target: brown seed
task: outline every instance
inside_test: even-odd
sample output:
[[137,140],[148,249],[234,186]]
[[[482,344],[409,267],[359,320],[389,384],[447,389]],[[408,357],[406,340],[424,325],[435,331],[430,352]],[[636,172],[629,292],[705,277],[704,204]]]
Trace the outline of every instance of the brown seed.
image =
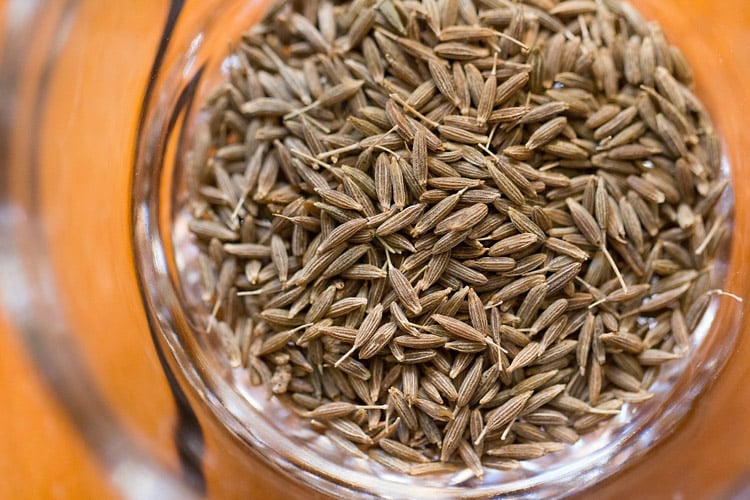
[[222,241],[233,241],[238,239],[239,235],[234,231],[228,228],[224,225],[218,222],[196,219],[191,219],[188,224],[189,230],[196,235],[205,239],[210,239],[215,238]]
[[567,125],[567,117],[559,117],[550,120],[541,126],[534,132],[526,143],[526,147],[533,150],[538,148],[546,144],[556,138],[563,130]]
[[494,73],[484,82],[477,107],[477,119],[480,125],[486,124],[490,119],[492,115],[497,87],[497,81]]
[[523,72],[512,76],[496,88],[494,104],[496,108],[510,100],[519,91],[529,83],[529,74]]
[[462,231],[473,227],[484,219],[488,213],[488,209],[487,204],[479,203],[458,211],[452,215],[442,220],[435,228],[434,233],[440,235],[453,231]]
[[594,246],[600,247],[603,243],[601,230],[596,220],[582,205],[571,198],[567,198],[566,202],[573,218],[574,222],[585,238]]
[[440,125],[438,129],[442,138],[445,140],[452,141],[464,144],[469,144],[473,145],[486,143],[488,139],[487,135],[483,135],[472,132],[463,128],[444,125]]
[[391,265],[389,265],[388,276],[390,283],[403,306],[410,312],[415,315],[420,313],[422,309],[417,292],[402,272]]
[[585,126],[592,129],[596,129],[602,126],[617,116],[621,109],[619,106],[611,104],[606,104],[590,115],[585,123]]
[[409,475],[416,476],[435,474],[449,474],[457,472],[457,468],[454,464],[439,462],[428,462],[428,463],[413,465],[408,470]]
[[664,115],[660,113],[656,117],[656,124],[657,130],[665,145],[673,156],[680,156],[684,157],[688,155],[688,150],[683,137],[682,136],[675,125],[667,119]]
[[531,124],[543,122],[547,122],[552,119],[565,112],[570,108],[569,104],[562,102],[553,101],[548,103],[542,104],[533,108],[519,120],[519,124]]
[[509,374],[518,369],[528,366],[536,360],[542,352],[542,346],[536,342],[531,342],[525,346],[514,358],[508,370]]
[[355,264],[350,266],[341,273],[342,278],[354,280],[367,280],[384,278],[388,275],[382,268],[368,264]]
[[489,49],[476,45],[458,42],[444,42],[435,46],[434,50],[436,54],[442,58],[457,60],[472,60],[489,56]]
[[510,218],[512,223],[519,232],[524,233],[534,233],[540,241],[546,239],[546,233],[535,223],[528,217],[521,212],[511,207],[508,210],[508,215]]
[[417,204],[409,207],[398,213],[391,218],[387,220],[376,229],[375,234],[378,236],[386,236],[397,232],[411,224],[423,214],[425,208],[425,204]]
[[372,439],[355,423],[349,420],[339,419],[335,419],[327,422],[327,424],[331,430],[339,434],[350,441],[361,444],[368,445],[372,445]]
[[677,288],[651,296],[649,300],[639,307],[636,311],[640,314],[656,311],[665,307],[682,296],[690,288],[690,284],[686,284]]
[[471,326],[461,321],[451,317],[440,314],[433,314],[432,319],[442,326],[447,331],[453,335],[473,342],[484,343],[485,335]]
[[468,424],[470,413],[468,406],[463,406],[456,414],[453,420],[452,420],[447,424],[440,456],[440,461],[447,462],[458,447],[460,443],[465,430]]
[[407,195],[403,176],[400,165],[396,159],[392,158],[389,164],[389,171],[392,188],[392,192],[394,204],[397,208],[401,209],[405,207],[407,203]]
[[517,278],[513,281],[492,295],[491,299],[491,303],[496,305],[516,297],[545,282],[544,276],[538,275],[531,275],[525,277]]
[[[384,323],[360,349],[358,356],[359,360],[366,360],[371,358],[374,356],[389,343],[394,336],[397,330],[396,323]],[[343,366],[340,368],[344,369]]]
[[329,265],[321,275],[323,279],[330,278],[339,274],[352,266],[362,257],[366,254],[371,247],[365,243],[348,249]]
[[532,394],[531,390],[511,398],[501,406],[489,412],[486,416],[486,421],[485,426],[479,437],[474,444],[478,445],[487,434],[495,431],[506,425],[512,421],[517,417]]
[[388,439],[382,439],[377,443],[384,451],[393,456],[409,462],[424,463],[429,462],[429,459],[414,449],[396,441]]
[[506,255],[513,254],[525,250],[539,242],[538,236],[532,233],[524,233],[513,236],[510,236],[500,241],[491,247],[489,251],[489,257],[500,257]]
[[523,205],[525,201],[524,196],[516,184],[497,167],[494,162],[488,160],[485,164],[497,188],[512,202],[518,205]]
[[538,315],[531,327],[532,334],[540,331],[552,324],[557,318],[565,312],[568,307],[568,303],[567,299],[562,298],[555,301],[544,309],[542,313]]
[[[517,310],[516,314],[519,319],[519,326],[524,328],[528,327],[537,313],[547,295],[548,287],[545,282],[532,288],[528,293]],[[523,334],[520,343],[517,341],[513,342],[519,345],[524,346],[528,344],[528,338]],[[513,332],[513,328],[505,331]]]
[[467,372],[465,377],[458,390],[458,398],[456,401],[456,406],[460,408],[468,404],[473,397],[478,387],[482,373],[483,363],[483,359],[479,356],[478,358]]
[[426,289],[436,283],[444,274],[450,262],[450,251],[438,254],[433,254],[425,270],[422,280],[420,281],[419,288]]
[[475,260],[468,260],[464,262],[465,265],[471,268],[486,272],[495,272],[500,273],[512,270],[516,268],[516,262],[514,259],[506,257],[486,257]]
[[439,239],[433,246],[431,251],[433,255],[445,253],[450,251],[465,241],[470,231],[468,230],[463,232],[459,231],[448,233]]
[[483,181],[476,179],[471,179],[460,177],[433,177],[428,180],[428,185],[438,189],[449,190],[460,190],[470,188],[479,188],[483,183]]
[[544,242],[545,246],[551,250],[559,254],[565,255],[580,261],[588,260],[590,257],[589,253],[577,246],[560,239],[554,238],[547,238]]
[[460,104],[459,101],[452,75],[443,63],[436,61],[438,60],[431,59],[428,63],[430,73],[438,90],[452,103],[457,106]]
[[624,371],[614,366],[608,366],[604,368],[604,373],[607,379],[613,384],[627,391],[636,392],[640,391],[641,387],[640,383],[636,378]]
[[[458,392],[451,379],[445,374],[437,370],[432,369],[428,369],[426,374],[427,376],[441,393],[450,401],[456,401],[458,397]],[[448,410],[448,414],[452,417],[452,413]]]
[[373,9],[362,9],[349,28],[347,35],[347,44],[350,48],[358,45],[370,31],[374,24],[376,16],[376,11]]
[[688,324],[682,312],[678,308],[672,312],[670,323],[673,335],[679,347],[685,350],[689,349],[690,342]]
[[316,252],[318,255],[323,254],[342,243],[347,241],[355,234],[367,226],[367,220],[363,218],[354,219],[337,226],[321,243]]
[[483,274],[472,269],[466,266],[462,263],[454,259],[450,259],[443,278],[455,278],[466,284],[475,285],[483,285],[488,282],[488,278]]
[[604,124],[597,128],[594,133],[594,137],[597,141],[613,135],[620,131],[632,123],[638,113],[638,109],[631,106],[620,112]]
[[549,9],[550,14],[562,17],[571,16],[577,16],[582,14],[595,13],[598,9],[596,2],[589,0],[568,0]]
[[660,66],[656,68],[654,75],[654,79],[656,86],[660,93],[666,97],[680,112],[685,113],[687,108],[685,99],[680,85],[666,68]]
[[532,109],[527,106],[520,106],[518,107],[503,107],[494,109],[488,121],[490,123],[496,123],[500,124],[507,123],[514,123],[518,121]]

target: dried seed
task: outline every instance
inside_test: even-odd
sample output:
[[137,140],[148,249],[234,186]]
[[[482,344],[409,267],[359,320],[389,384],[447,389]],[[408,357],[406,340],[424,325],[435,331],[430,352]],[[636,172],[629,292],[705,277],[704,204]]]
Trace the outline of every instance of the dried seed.
[[388,439],[381,439],[377,444],[386,452],[395,457],[409,462],[424,463],[429,462],[429,459],[414,449],[396,441]]
[[470,412],[468,407],[464,405],[456,414],[453,420],[452,420],[447,424],[440,456],[440,460],[444,462],[448,461],[459,445],[469,420]]
[[366,227],[367,223],[367,220],[363,218],[359,218],[348,221],[335,228],[321,243],[316,252],[319,255],[323,254],[348,240],[355,234]]
[[670,71],[660,65],[656,69],[653,76],[657,88],[681,113],[685,113],[687,108],[684,96],[679,83],[675,80]]
[[207,220],[195,219],[191,219],[188,224],[188,227],[191,232],[200,237],[206,239],[210,239],[215,238],[222,241],[233,241],[238,239],[239,235],[234,231],[228,228],[221,223]]
[[494,106],[497,108],[511,99],[518,92],[528,84],[529,80],[529,74],[524,72],[513,75],[496,88]]
[[425,208],[425,204],[417,204],[409,207],[398,213],[386,221],[377,228],[375,232],[376,236],[386,236],[397,232],[413,223],[416,220],[423,214]]
[[327,422],[327,424],[331,430],[339,434],[350,441],[361,444],[368,445],[372,445],[372,439],[355,423],[349,420],[339,419],[335,419]]
[[430,73],[438,90],[452,103],[457,106],[460,104],[453,77],[444,64],[433,59],[431,59],[428,63]]
[[511,398],[501,406],[491,411],[487,414],[485,419],[486,423],[484,428],[480,434],[479,438],[473,443],[477,445],[483,440],[486,435],[495,431],[506,425],[512,421],[517,417],[532,394],[531,390]]
[[526,147],[533,150],[545,145],[557,137],[567,125],[567,117],[559,117],[548,121],[537,129],[531,136],[527,142]]
[[495,184],[502,194],[503,194],[512,202],[518,205],[523,205],[525,201],[524,195],[515,183],[491,161],[487,161],[485,164]]
[[359,360],[366,360],[371,358],[374,356],[389,343],[394,336],[397,330],[396,323],[384,323],[360,349],[358,356]]
[[403,306],[411,313],[416,315],[420,313],[422,309],[417,292],[403,273],[398,269],[389,264],[388,275],[390,283]]
[[541,354],[543,350],[541,344],[534,342],[530,342],[515,356],[508,370],[509,373],[529,365],[534,362]]
[[473,342],[484,343],[484,334],[471,326],[461,321],[451,317],[439,314],[435,314],[431,317],[446,330],[453,335]]
[[458,42],[446,42],[436,45],[434,48],[435,53],[441,58],[457,60],[474,60],[489,56],[489,49],[481,46]]

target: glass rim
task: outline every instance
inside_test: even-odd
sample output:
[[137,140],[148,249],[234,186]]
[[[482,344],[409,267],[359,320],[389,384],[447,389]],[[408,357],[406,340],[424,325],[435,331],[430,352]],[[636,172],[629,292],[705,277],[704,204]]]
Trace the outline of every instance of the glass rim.
[[[44,244],[44,238],[36,231],[34,205],[22,206],[20,220],[17,212],[9,213],[15,195],[10,192],[10,169],[0,169],[0,235],[0,264],[4,277],[18,285],[12,292],[3,290],[3,305],[12,322],[17,326],[25,347],[40,366],[44,366],[43,376],[83,435],[87,444],[113,472],[113,480],[125,495],[134,497],[144,494],[143,486],[135,483],[158,485],[154,492],[171,492],[184,498],[193,493],[182,485],[182,481],[163,468],[135,444],[116,417],[109,412],[104,398],[99,394],[95,380],[82,367],[82,363],[70,363],[77,355],[73,334],[66,330],[64,314],[54,300],[54,286],[43,275],[53,276],[42,245],[35,249],[29,242]],[[15,95],[21,67],[3,58],[0,74],[12,76],[0,79],[0,87],[5,95]],[[286,460],[273,461],[276,468],[314,486],[315,475],[312,471]],[[144,223],[153,231],[154,215],[134,200],[132,210],[134,219],[133,232]],[[58,42],[64,41],[65,33],[79,1],[68,0],[58,23],[61,31],[53,39]],[[43,306],[59,326],[55,332],[41,326],[34,315]],[[163,42],[178,19],[182,2],[172,0]],[[49,73],[54,73],[55,56],[63,45],[50,43],[47,60]],[[730,270],[741,257],[738,238],[733,238],[729,265]],[[341,484],[333,478],[328,478],[329,483],[319,489],[339,496]],[[135,175],[148,165],[141,162],[145,143],[141,142],[136,157]],[[171,357],[176,355],[175,344],[166,343],[168,362],[180,364]],[[33,29],[21,36],[29,26],[21,26],[16,33],[20,40],[31,39]],[[0,144],[12,142],[10,128],[0,132]],[[44,341],[49,336],[62,340],[54,351]],[[155,257],[134,249],[140,260],[153,263]],[[50,14],[39,3],[32,8],[34,15]],[[589,486],[579,475],[575,480],[579,490]],[[245,430],[244,426],[234,426],[231,431],[240,437]],[[29,162],[27,175],[33,180],[35,169],[33,162]],[[259,455],[273,444],[259,441]],[[33,198],[34,184],[30,181],[25,188]],[[144,111],[154,95],[144,97]],[[158,78],[152,78],[148,86],[156,85]],[[425,490],[425,494],[435,497],[435,491]],[[147,115],[145,110],[140,121],[142,126]],[[734,341],[724,349],[730,351]],[[32,141],[26,145],[32,151]],[[711,381],[705,380],[703,389]],[[6,55],[10,45],[5,44]],[[134,236],[133,245],[139,244]]]
[[[436,498],[449,497],[476,498],[512,494],[571,494],[582,490],[619,471],[615,466],[642,456],[657,442],[671,433],[695,400],[707,386],[711,377],[697,375],[697,384],[685,386],[683,377],[662,395],[665,403],[676,398],[677,403],[666,408],[652,405],[651,413],[644,421],[604,447],[566,466],[523,479],[501,484],[484,484],[469,489],[459,486],[451,488],[426,486],[418,483],[396,483],[325,461],[313,453],[297,448],[273,426],[268,424],[254,405],[249,403],[209,365],[210,361],[194,339],[189,318],[177,277],[170,275],[175,255],[163,250],[165,241],[175,238],[170,229],[160,228],[159,178],[154,174],[149,178],[156,183],[150,187],[135,186],[137,203],[141,208],[138,213],[136,232],[147,228],[149,232],[141,235],[141,248],[135,249],[140,259],[138,269],[143,283],[151,283],[156,291],[149,298],[150,312],[164,330],[159,340],[164,341],[177,370],[182,371],[194,392],[205,395],[203,403],[239,439],[249,445],[251,450],[279,470],[300,480],[320,491],[336,496],[354,493],[376,496],[400,496],[407,487],[411,498]],[[714,349],[722,367],[730,353],[737,336],[736,330],[723,333],[722,337],[731,341]],[[140,167],[162,165],[166,137],[162,135],[160,140],[144,138],[163,150],[154,151],[156,156],[142,162]],[[162,123],[175,123],[175,116],[189,112],[171,108],[161,100]],[[710,348],[713,344],[707,340],[693,347],[681,367],[699,358],[698,353]],[[165,70],[173,75],[163,75],[162,84],[170,82],[183,70],[180,66]],[[732,240],[729,267],[739,255]],[[151,110],[153,114],[149,124],[159,123],[159,112]],[[719,313],[724,314],[736,304],[723,304]],[[148,171],[134,174],[143,181]],[[154,135],[164,132],[157,126],[152,128]],[[166,91],[163,95],[176,95],[182,92]],[[175,242],[169,241],[167,246],[173,249]],[[707,324],[701,338],[705,340]],[[173,140],[182,143],[183,137]]]

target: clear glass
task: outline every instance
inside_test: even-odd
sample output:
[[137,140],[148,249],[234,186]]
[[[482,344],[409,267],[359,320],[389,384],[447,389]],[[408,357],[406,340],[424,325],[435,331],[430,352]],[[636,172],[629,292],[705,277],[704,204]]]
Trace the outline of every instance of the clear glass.
[[[187,233],[182,153],[187,150],[200,105],[208,91],[220,80],[228,46],[258,17],[267,1],[140,2],[134,12],[118,7],[111,12],[94,2],[10,2],[2,71],[2,92],[15,98],[1,101],[8,166],[0,172],[0,266],[4,305],[37,363],[89,445],[96,450],[118,488],[127,496],[247,495],[306,496],[311,488],[335,497],[412,498],[555,497],[578,492],[626,468],[674,431],[731,355],[740,330],[743,308],[735,301],[717,297],[693,340],[691,356],[665,370],[654,389],[658,395],[560,454],[527,463],[520,471],[490,473],[482,483],[465,475],[413,478],[343,454],[258,390],[247,387],[240,372],[231,372],[200,326],[206,312],[197,295],[193,248]],[[680,2],[638,2],[664,24],[668,35],[684,49],[696,69],[699,95],[706,101],[727,142],[726,156],[736,190],[734,239],[722,256],[717,287],[748,298],[748,265],[742,257],[749,219],[745,159],[750,148],[741,133],[748,96],[735,92],[736,106],[726,106],[730,88],[743,81],[731,58],[697,58],[709,48],[708,34],[693,30],[688,38],[675,38],[681,21],[669,17]],[[116,73],[119,57],[137,60],[122,79]],[[132,31],[118,33],[115,12]],[[138,33],[152,37],[150,45],[133,42]],[[97,52],[97,41],[103,43],[107,52]],[[730,196],[723,203],[731,210]]]

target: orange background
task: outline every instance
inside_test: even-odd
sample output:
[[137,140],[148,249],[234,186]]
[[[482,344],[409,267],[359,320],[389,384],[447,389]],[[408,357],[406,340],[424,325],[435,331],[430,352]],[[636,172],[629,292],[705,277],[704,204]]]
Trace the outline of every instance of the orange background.
[[[750,479],[750,384],[750,339],[746,334],[740,341],[730,363],[675,434],[638,463],[582,496],[586,498],[693,498],[724,497]],[[42,382],[19,339],[0,310],[0,393],[3,399],[0,414],[0,498],[116,498],[115,491],[106,479],[106,473],[76,434],[75,429]],[[55,95],[67,113],[102,112],[76,94],[92,83],[112,86],[112,94],[124,96],[108,112],[130,117],[127,106],[135,106],[145,87],[148,67],[134,67],[137,62],[151,61],[166,13],[163,3],[145,0],[123,2],[83,2],[77,22],[85,36],[74,29],[69,42],[79,55],[65,70],[81,79]],[[678,2],[690,14],[674,15],[657,0],[643,0],[636,2],[650,16],[660,20],[671,40],[682,46],[695,66],[718,56],[730,60],[740,74],[739,81],[750,81],[750,9],[745,0],[685,0]],[[125,389],[128,384],[154,384],[154,397],[135,422],[154,422],[149,432],[158,441],[168,441],[173,423],[172,407],[165,383],[148,379],[150,373],[138,371],[145,353],[151,366],[155,364],[154,355],[135,349],[111,352],[116,348],[99,338],[104,360],[116,359],[117,368],[126,368],[128,375],[105,382],[110,393],[122,394],[121,406],[129,405],[135,396]],[[750,101],[750,91],[744,87],[727,88],[725,94],[712,94],[707,101],[733,149],[750,156],[750,137],[742,137],[741,125],[721,115],[722,106],[747,105]],[[239,471],[253,487],[256,498],[279,498],[302,497],[305,493],[260,464],[244,464]],[[130,159],[136,122],[125,124],[129,135],[122,135],[123,123],[102,119],[101,135],[111,137],[107,147],[114,147],[114,157]],[[224,448],[225,443],[209,442],[206,449],[211,471],[232,466],[231,453],[211,452]],[[209,472],[208,487],[213,498],[239,497],[239,491]],[[100,239],[97,243],[113,253],[113,258],[132,259],[122,250],[129,248],[125,243]],[[60,159],[60,172],[65,173],[65,162],[90,159],[92,152],[74,149]],[[74,323],[91,321],[80,303],[71,302]],[[117,58],[118,72],[101,72],[101,60]],[[697,45],[689,35],[699,29],[712,44],[707,47]],[[737,198],[750,199],[746,181],[737,187]],[[59,191],[65,193],[65,182],[79,182],[61,175]],[[134,319],[125,316],[108,320],[128,325]],[[175,463],[175,457],[165,449],[164,460]],[[721,76],[699,74],[699,89],[702,79]],[[743,331],[750,330],[750,318],[745,318]],[[79,256],[61,254],[57,259],[73,259]],[[123,182],[127,182],[128,169],[122,169]],[[113,199],[113,203],[127,203],[127,199]],[[98,282],[99,287],[117,286]],[[164,411],[166,418],[154,418]],[[0,23],[6,14],[2,7]],[[96,26],[108,26],[107,32]]]

